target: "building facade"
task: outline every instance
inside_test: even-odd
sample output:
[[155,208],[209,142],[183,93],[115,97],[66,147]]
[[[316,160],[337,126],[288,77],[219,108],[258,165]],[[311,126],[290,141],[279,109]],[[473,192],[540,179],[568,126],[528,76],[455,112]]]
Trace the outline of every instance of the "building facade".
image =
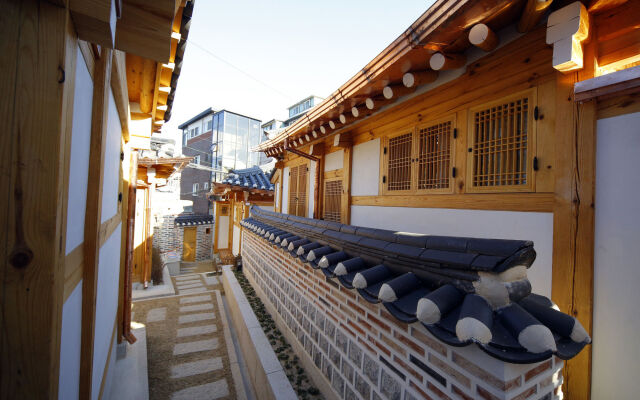
[[288,118],[283,122],[282,127],[288,127],[315,106],[324,100],[324,99],[314,95],[312,95],[296,103],[288,108]]
[[209,108],[179,126],[182,131],[182,151],[184,155],[194,157],[193,165],[182,173],[181,188],[181,200],[193,200],[193,213],[205,215],[211,213],[211,204],[206,195],[210,188],[211,182],[221,181],[228,170],[264,165],[269,162],[269,158],[262,153],[250,152],[250,148],[255,147],[268,138],[262,132],[260,120],[225,110],[215,111]]

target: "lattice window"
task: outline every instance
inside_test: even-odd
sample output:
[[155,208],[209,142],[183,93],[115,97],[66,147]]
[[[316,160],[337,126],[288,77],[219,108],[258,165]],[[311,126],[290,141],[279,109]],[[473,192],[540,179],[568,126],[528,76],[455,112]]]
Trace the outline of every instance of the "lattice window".
[[471,115],[470,137],[471,153],[469,170],[471,174],[470,181],[472,188],[478,190],[498,188],[526,189],[532,187],[532,153],[534,136],[533,111],[535,98],[533,91],[472,110]]
[[418,132],[418,152],[417,157],[418,167],[417,190],[428,190],[447,189],[450,187],[451,167],[452,127],[452,121],[448,120],[435,124],[431,124],[427,126],[420,128]]
[[343,188],[341,179],[337,180],[325,181],[324,194],[324,220],[337,222],[341,222],[341,203]]
[[307,213],[307,178],[308,174],[307,165],[303,164],[295,167],[290,167],[290,184],[289,207],[289,214],[306,217]]
[[411,190],[411,169],[413,138],[413,133],[407,133],[388,139],[388,146],[387,171],[387,190],[392,191]]

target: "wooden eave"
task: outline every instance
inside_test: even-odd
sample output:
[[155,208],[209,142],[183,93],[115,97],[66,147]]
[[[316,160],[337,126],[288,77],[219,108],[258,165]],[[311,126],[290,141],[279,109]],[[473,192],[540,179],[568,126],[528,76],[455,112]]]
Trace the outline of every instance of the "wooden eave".
[[142,181],[147,183],[147,168],[154,168],[156,171],[156,178],[161,179],[169,179],[173,174],[178,172],[185,168],[194,157],[175,157],[173,158],[142,158],[138,160],[138,166],[137,177],[138,181]]
[[236,185],[232,185],[223,183],[213,183],[211,191],[213,195],[222,195],[226,192],[248,192],[251,194],[258,194],[270,196],[272,197],[274,195],[274,191],[270,190],[250,188]]
[[[297,140],[331,120],[335,120],[341,112],[348,112],[352,106],[361,105],[367,97],[380,97],[382,90],[386,85],[400,83],[404,72],[428,70],[430,55],[436,52],[451,53],[463,53],[470,45],[466,32],[475,24],[482,23],[497,31],[516,21],[520,16],[527,1],[523,0],[510,1],[506,0],[439,0],[423,14],[402,34],[354,76],[303,117],[271,139],[257,146],[251,150],[276,154],[283,153],[284,139]],[[326,137],[340,131],[346,127],[350,128],[362,121],[361,116],[349,125],[338,126],[336,130],[327,130],[327,134],[318,136]],[[379,110],[367,111],[364,115],[369,116]]]

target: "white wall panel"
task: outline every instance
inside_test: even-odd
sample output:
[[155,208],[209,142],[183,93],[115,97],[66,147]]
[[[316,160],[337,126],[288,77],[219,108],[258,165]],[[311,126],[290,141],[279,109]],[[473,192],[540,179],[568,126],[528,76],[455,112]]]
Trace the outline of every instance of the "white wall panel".
[[528,272],[529,279],[535,292],[550,297],[551,293],[553,234],[553,213],[470,210],[422,208],[365,206],[351,206],[351,224],[355,225],[407,232],[449,236],[507,239],[515,239],[532,240],[537,254],[536,260]]
[[380,138],[357,145],[353,147],[352,164],[352,173],[351,188],[352,196],[373,196],[378,195],[379,182],[380,154]]
[[235,256],[239,255],[240,249],[240,228],[235,225],[233,227],[233,243],[232,252],[234,256]]
[[96,305],[95,336],[92,386],[92,398],[96,400],[98,396],[105,366],[112,343],[112,336],[116,318],[118,302],[119,286],[121,231],[122,224],[119,224],[112,234],[100,249],[99,258],[97,282]]
[[217,247],[220,249],[224,249],[228,248],[229,224],[229,216],[219,216],[216,222],[218,225],[218,240]]
[[81,346],[82,302],[82,279],[64,303],[62,313],[60,353],[60,365],[58,399],[78,399],[79,395],[80,367]]
[[326,155],[325,158],[324,171],[330,171],[343,168],[344,155],[344,151],[342,149]]
[[112,91],[109,91],[109,105],[107,125],[107,133],[104,166],[102,208],[101,222],[104,222],[115,215],[117,213],[119,189],[121,141],[122,129],[114,97]]
[[637,154],[640,148],[640,112],[597,121],[595,229],[594,274],[594,292],[592,399],[626,399],[637,398],[637,363],[640,358],[640,347],[637,343],[637,334],[640,330],[640,320],[637,309],[640,304],[640,249],[639,243],[640,233],[640,159]]
[[67,218],[66,255],[84,241],[84,228],[86,204],[90,149],[93,85],[92,79],[81,52],[78,47],[76,68],[72,125],[71,152],[69,170],[69,191],[67,207]]
[[290,171],[290,167],[285,167],[283,170],[282,183],[283,181],[282,196],[282,206],[281,213],[288,214],[289,191],[290,176],[289,175]]

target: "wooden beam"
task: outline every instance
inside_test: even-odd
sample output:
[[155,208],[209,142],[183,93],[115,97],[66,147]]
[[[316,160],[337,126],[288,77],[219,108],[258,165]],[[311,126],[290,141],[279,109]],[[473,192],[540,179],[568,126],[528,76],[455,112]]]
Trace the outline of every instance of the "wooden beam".
[[123,135],[125,142],[129,142],[129,129],[130,113],[127,83],[126,68],[126,57],[124,53],[116,49],[113,53],[112,69],[111,76],[111,87],[114,97],[119,118],[122,128]]
[[69,0],[69,9],[79,38],[86,41],[97,44],[104,47],[110,48],[114,47],[116,21],[117,19],[114,0]]
[[551,4],[553,0],[527,0],[526,4],[519,21],[517,27],[518,32],[525,33],[523,32],[528,32],[534,28],[538,23],[544,14]]
[[352,107],[351,112],[353,117],[356,118],[364,117],[368,108],[365,104],[363,104]]
[[348,125],[354,121],[357,119],[355,118],[351,112],[343,112],[345,113],[341,113],[338,118],[340,122],[341,125]]
[[84,236],[84,261],[82,307],[81,349],[80,366],[80,398],[92,398],[92,389],[96,304],[99,254],[100,248],[100,224],[102,212],[102,199],[103,177],[109,103],[109,94],[112,58],[112,49],[103,48],[100,57],[96,62],[94,81],[88,181]]
[[392,195],[370,196],[352,196],[351,205],[370,206],[393,207],[437,208],[513,211],[538,212],[552,212],[554,208],[554,194],[542,193],[502,193],[498,194],[453,194],[423,195]]
[[140,100],[140,109],[142,113],[151,114],[154,110],[154,98],[155,90],[157,65],[155,61],[148,59],[142,59],[142,70],[140,92],[139,96]]
[[598,14],[610,9],[615,8],[627,2],[629,0],[592,0],[589,2],[588,9],[589,13],[594,14]]
[[0,78],[0,114],[5,130],[0,137],[0,186],[5,194],[0,209],[0,260],[0,381],[0,398],[28,399],[35,398],[57,398],[60,366],[59,351],[64,285],[64,268],[66,228],[63,210],[67,207],[64,179],[72,111],[77,49],[75,34],[65,8],[34,0],[2,2],[1,47],[3,56]]
[[402,79],[403,85],[409,88],[413,87],[417,87],[429,83],[434,82],[438,76],[438,72],[431,70],[426,70],[422,71],[414,71],[408,72],[404,74]]
[[324,142],[319,142],[317,143],[312,144],[311,143],[309,155],[310,154],[314,156],[319,156],[323,155],[325,150],[324,146]]
[[576,82],[574,90],[575,96],[575,100],[580,102],[596,98],[606,98],[626,94],[634,93],[640,91],[640,66],[634,67],[578,82]]
[[335,147],[348,148],[352,147],[352,141],[351,136],[343,134],[337,134],[334,136],[333,145]]
[[391,100],[392,99],[398,99],[398,98],[414,92],[417,86],[406,86],[403,84],[391,84],[384,87],[382,92],[385,99]]
[[588,12],[582,3],[577,1],[553,12],[549,17],[547,22],[546,43],[553,45],[553,64],[554,68],[562,72],[568,72],[578,70],[583,68],[584,62],[583,48],[582,44],[589,36],[590,25]]
[[485,24],[480,23],[473,26],[469,33],[469,42],[475,46],[485,51],[490,52],[496,48],[499,42],[498,36]]
[[463,54],[446,54],[439,52],[435,52],[431,57],[429,61],[430,66],[433,70],[437,71],[444,70],[450,70],[460,68],[466,64],[466,56]]
[[371,96],[373,97],[368,97],[365,101],[365,105],[367,109],[371,110],[378,109],[391,102],[390,101],[390,100],[385,98],[382,96]]
[[159,62],[165,63],[169,62],[171,53],[171,37],[175,11],[175,1],[165,0],[160,1],[152,0],[123,0],[122,17],[118,19],[116,26],[115,47],[128,53],[133,54]]

